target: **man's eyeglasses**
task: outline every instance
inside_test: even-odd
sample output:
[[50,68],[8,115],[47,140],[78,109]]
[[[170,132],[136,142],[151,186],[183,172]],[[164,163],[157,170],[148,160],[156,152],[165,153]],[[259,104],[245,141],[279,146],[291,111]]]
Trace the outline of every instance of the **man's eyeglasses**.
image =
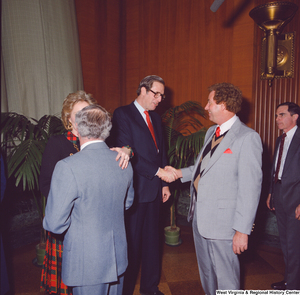
[[165,95],[160,93],[161,92],[155,92],[150,89],[148,90],[151,91],[153,93],[155,98],[159,98],[161,95],[161,100],[164,100],[165,99]]

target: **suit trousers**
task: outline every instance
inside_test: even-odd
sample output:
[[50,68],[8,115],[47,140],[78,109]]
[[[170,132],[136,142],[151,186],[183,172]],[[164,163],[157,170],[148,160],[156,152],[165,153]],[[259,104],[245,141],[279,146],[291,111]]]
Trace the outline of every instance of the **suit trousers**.
[[114,283],[106,283],[95,285],[90,285],[73,287],[73,295],[122,295],[123,287],[124,277],[123,275],[119,277],[119,281]]
[[240,266],[238,256],[233,252],[232,245],[232,239],[230,240],[206,239],[199,233],[197,223],[197,207],[195,210],[193,221],[193,233],[195,245],[197,259],[201,282],[203,288],[206,294],[211,295],[215,295],[217,290],[236,290],[240,289]]
[[287,284],[287,289],[292,290],[300,290],[300,221],[295,218],[295,212],[290,213],[286,212],[285,207],[284,201],[282,197],[281,190],[281,186],[280,182],[274,185],[274,191],[273,195],[275,211],[277,222],[281,246],[283,253],[285,264],[285,280]]
[[161,202],[159,194],[153,202],[141,203],[136,202],[125,214],[125,219],[128,243],[128,267],[125,273],[124,288],[123,295],[132,295],[134,291],[135,285],[141,262],[141,269],[140,290],[144,292],[157,292],[160,278],[160,254],[159,243],[160,237],[159,230],[160,206]]

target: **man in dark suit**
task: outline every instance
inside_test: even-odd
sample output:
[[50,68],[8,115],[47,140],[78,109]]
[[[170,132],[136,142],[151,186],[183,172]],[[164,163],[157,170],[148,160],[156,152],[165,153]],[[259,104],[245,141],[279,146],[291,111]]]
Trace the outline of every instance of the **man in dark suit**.
[[277,138],[275,148],[275,153],[272,167],[270,191],[267,200],[267,205],[270,210],[275,210],[280,240],[281,246],[283,252],[285,264],[285,276],[283,281],[274,283],[270,286],[274,289],[283,290],[287,289],[294,290],[300,290],[300,131],[299,124],[300,108],[297,104],[290,102],[285,102],[278,106],[276,112],[276,122],[279,129],[283,131],[283,134]]
[[132,148],[134,155],[131,161],[134,173],[134,181],[135,201],[131,209],[126,212],[126,225],[128,244],[129,264],[125,275],[124,288],[123,295],[129,295],[133,294],[141,260],[141,269],[140,292],[147,295],[162,294],[158,289],[160,277],[159,229],[159,213],[161,201],[166,202],[170,196],[170,192],[167,184],[162,182],[159,177],[165,174],[163,168],[167,163],[161,119],[157,113],[153,112],[164,97],[164,82],[162,78],[152,75],[144,78],[140,83],[137,92],[138,96],[135,101],[128,105],[116,109],[113,116],[113,136],[116,144]]
[[45,229],[54,233],[59,234],[66,232],[63,243],[64,247],[62,262],[62,278],[65,284],[73,288],[73,295],[89,295],[93,294],[104,295],[121,295],[125,270],[127,266],[127,246],[124,219],[124,209],[130,207],[133,202],[134,193],[132,183],[133,172],[131,166],[123,170],[116,161],[116,152],[110,150],[104,141],[108,137],[111,126],[109,114],[102,107],[95,105],[91,105],[84,108],[76,114],[76,124],[79,135],[81,151],[58,162],[54,170],[43,223]]

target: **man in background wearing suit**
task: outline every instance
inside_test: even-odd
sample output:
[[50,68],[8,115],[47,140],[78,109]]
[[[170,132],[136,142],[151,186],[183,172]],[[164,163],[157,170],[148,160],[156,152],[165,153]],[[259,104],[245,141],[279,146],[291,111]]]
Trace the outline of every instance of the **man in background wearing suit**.
[[140,293],[147,295],[164,294],[157,289],[160,279],[159,222],[159,215],[161,201],[166,202],[170,195],[169,187],[159,177],[167,174],[162,168],[167,164],[167,158],[164,143],[164,138],[161,119],[159,115],[153,111],[164,97],[165,84],[162,78],[152,75],[144,78],[140,83],[137,92],[138,96],[135,101],[128,105],[120,107],[115,110],[113,117],[113,132],[114,143],[123,146],[129,146],[132,148],[134,155],[131,161],[134,173],[134,178],[133,182],[135,194],[135,200],[133,206],[126,213],[126,225],[128,244],[129,264],[125,275],[123,295],[132,295],[134,290],[141,260],[141,270]]
[[274,289],[283,290],[287,289],[292,290],[300,290],[300,128],[298,128],[300,119],[300,108],[297,104],[290,102],[285,102],[278,106],[276,112],[276,122],[279,129],[283,131],[283,134],[277,138],[275,148],[275,155],[272,167],[270,192],[267,199],[267,205],[270,210],[275,210],[280,240],[281,246],[283,253],[285,264],[285,275],[283,281],[274,283],[270,286]]
[[92,105],[84,108],[76,114],[76,124],[78,131],[81,148],[80,152],[58,162],[54,170],[43,224],[45,229],[54,233],[59,234],[66,232],[63,243],[64,247],[62,262],[62,278],[65,284],[72,287],[74,295],[106,294],[113,295],[122,295],[123,275],[127,266],[127,246],[124,219],[125,207],[129,208],[133,202],[132,169],[130,165],[124,170],[120,169],[116,157],[116,152],[110,150],[104,141],[109,135],[111,127],[111,122],[108,112],[99,106]]
[[193,232],[200,275],[202,286],[206,294],[214,295],[217,290],[235,290],[240,288],[240,268],[237,254],[240,254],[248,248],[248,236],[251,232],[261,192],[262,172],[262,144],[259,135],[240,121],[236,114],[241,109],[242,97],[241,91],[233,85],[228,83],[214,84],[209,89],[208,103],[205,108],[208,112],[210,120],[217,124],[209,128],[206,134],[203,148],[198,156],[194,166],[177,170],[171,167],[166,167],[167,171],[171,172],[184,182],[191,181],[190,193],[191,201],[188,217],[189,221],[193,219]]

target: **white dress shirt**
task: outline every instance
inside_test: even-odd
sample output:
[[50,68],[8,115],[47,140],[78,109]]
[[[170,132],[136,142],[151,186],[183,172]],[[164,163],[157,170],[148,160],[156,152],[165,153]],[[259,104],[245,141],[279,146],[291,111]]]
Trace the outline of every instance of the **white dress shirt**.
[[[286,136],[284,142],[283,150],[282,155],[280,167],[278,175],[278,179],[281,179],[284,166],[286,158],[290,144],[297,129],[298,128],[297,125],[295,126],[287,132],[286,131]],[[280,146],[279,145],[277,152],[276,158],[275,167],[277,167],[277,163],[279,150]]]
[[235,114],[233,117],[221,125],[219,127],[219,125],[215,128],[220,127],[220,135],[221,135],[229,130],[235,122],[237,120],[237,116]]
[[83,144],[80,148],[80,150],[82,150],[87,146],[90,144],[96,143],[99,142],[103,142],[103,140],[91,140],[93,141],[89,141]]

